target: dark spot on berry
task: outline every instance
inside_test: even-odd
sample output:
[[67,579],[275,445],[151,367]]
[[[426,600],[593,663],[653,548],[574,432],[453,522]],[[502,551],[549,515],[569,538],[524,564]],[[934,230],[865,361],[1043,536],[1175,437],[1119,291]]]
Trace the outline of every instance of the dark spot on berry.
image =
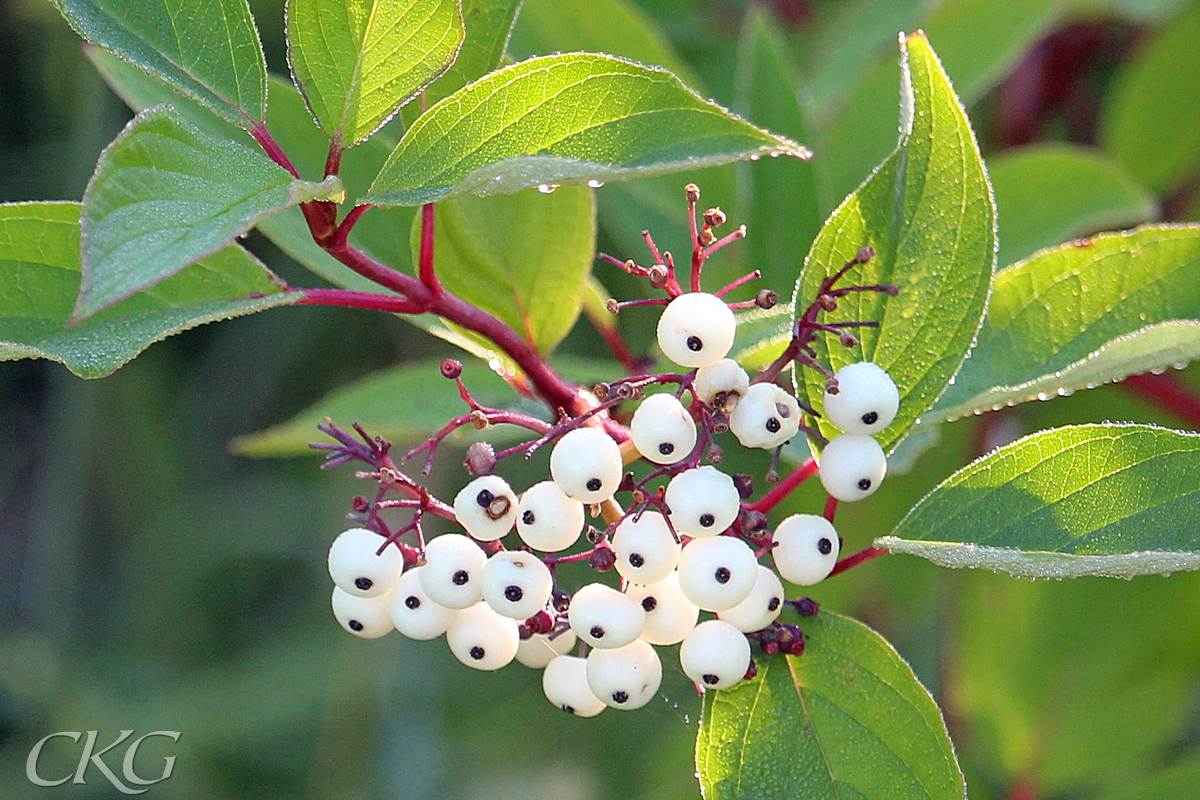
[[595,625],[590,628],[589,634],[592,638],[596,639],[600,639],[604,637],[605,631],[603,627],[599,625]]
[[519,586],[511,585],[504,589],[504,595],[507,600],[514,603],[520,601],[523,596],[523,591]]
[[565,711],[566,713],[574,715],[576,713],[574,707],[565,704],[561,706],[561,710]]
[[776,433],[780,431],[781,427],[780,421],[775,417],[770,417],[765,424],[765,428],[772,433]]
[[864,478],[859,481],[857,485],[860,490],[865,491],[869,490],[872,484],[871,480],[868,478]]
[[363,624],[359,621],[354,619],[350,619],[347,624],[350,629],[356,632],[361,632],[364,628]]
[[651,596],[646,596],[641,602],[643,609],[648,613],[653,611],[657,605],[657,599]]
[[534,514],[531,510],[526,510],[522,516],[522,520],[523,524],[528,525],[533,525],[536,518]]
[[670,442],[663,442],[659,444],[658,449],[661,455],[668,456],[672,454],[675,448],[674,444]]
[[701,677],[705,683],[709,685],[714,685],[718,683],[720,679],[717,675],[711,674],[706,674]]
[[720,584],[725,584],[730,580],[731,576],[730,570],[726,567],[722,566],[717,568],[714,573],[715,580]]
[[822,537],[817,544],[817,549],[822,555],[826,555],[830,554],[832,547],[831,542],[828,538]]
[[406,607],[411,610],[415,610],[421,606],[421,600],[417,596],[409,595],[404,602]]
[[619,704],[623,704],[628,701],[629,697],[627,692],[618,690],[612,694],[613,701]]
[[872,411],[865,414],[861,417],[863,423],[868,426],[873,425],[878,421],[879,416],[877,412]]
[[698,352],[703,349],[704,346],[702,340],[698,337],[693,335],[688,338],[686,342],[688,349],[694,352]]
[[776,597],[772,597],[768,603],[768,611],[773,612],[780,607],[780,598]]
[[465,570],[457,570],[452,577],[452,582],[457,586],[462,586],[468,583],[470,579],[469,573]]
[[491,505],[495,498],[493,494],[488,489],[483,489],[477,494],[476,501],[479,506],[486,508]]
[[477,660],[482,660],[485,656],[485,651],[483,647],[479,646],[475,646],[470,649],[469,654],[472,659]]
[[705,513],[700,516],[699,522],[702,527],[712,527],[715,523],[715,518],[713,514]]
[[598,478],[592,478],[586,482],[586,487],[588,491],[595,492],[600,490],[602,486],[602,481]]
[[373,585],[373,581],[371,579],[364,577],[355,578],[354,584],[360,591],[367,591],[371,589]]
[[642,567],[644,565],[645,561],[644,557],[638,553],[634,553],[629,556],[628,560],[631,566],[638,568]]

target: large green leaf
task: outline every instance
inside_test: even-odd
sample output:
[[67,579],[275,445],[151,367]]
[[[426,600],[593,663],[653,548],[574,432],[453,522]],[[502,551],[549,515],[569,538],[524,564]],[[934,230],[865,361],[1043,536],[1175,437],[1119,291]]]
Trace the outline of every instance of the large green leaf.
[[[572,328],[581,308],[583,291],[595,250],[595,205],[591,188],[571,186],[546,195],[531,189],[511,195],[488,197],[462,197],[436,205],[435,262],[439,279],[447,289],[473,305],[500,318],[542,354],[548,354]],[[414,221],[412,234],[413,262],[417,261],[421,223],[419,215]]]
[[247,0],[145,0],[139,3],[128,0],[54,0],[61,13],[81,36],[145,70],[156,73],[227,120],[245,128],[265,119],[267,105],[266,68],[261,46]]
[[1022,577],[1072,577],[1082,575],[1125,577],[1200,569],[1200,435],[1134,424],[1096,424],[1058,428],[1033,434],[987,455],[955,473],[926,496],[897,526],[891,535],[877,539],[875,545],[897,552],[919,555],[943,566],[985,568]]
[[1154,220],[1159,212],[1157,200],[1120,166],[1102,153],[1067,144],[1045,144],[1004,152],[988,161],[989,174],[994,188],[1000,230],[998,264],[1007,265],[1028,257],[1038,250],[1103,230],[1128,227]]
[[84,197],[82,258],[84,279],[74,317],[82,319],[170,276],[203,257],[212,254],[249,229],[259,217],[317,197],[327,197],[341,185],[335,179],[318,185],[297,180],[261,153],[233,142],[214,138],[189,125],[171,106],[161,106],[139,113],[102,155]]
[[1157,225],[1123,233],[1106,234],[1046,251],[997,273],[990,309],[976,346],[952,385],[922,422],[929,423],[1003,405],[1060,394],[1187,361],[1200,354],[1200,226]]
[[449,69],[426,88],[425,93],[427,102],[433,104],[496,68],[504,59],[505,49],[522,4],[521,0],[462,0],[462,15],[466,33],[457,57]]
[[863,800],[965,800],[966,788],[944,723],[933,699],[893,647],[861,622],[824,611],[803,623],[807,647],[803,655],[760,658],[758,676],[734,689],[706,693],[696,752],[698,773],[706,800],[835,800],[854,797]]
[[408,130],[377,178],[365,201],[385,205],[414,205],[469,194],[503,194],[539,185],[627,179],[771,155],[803,156],[807,152],[800,145],[757,128],[697,96],[669,72],[602,55],[570,54],[537,58],[501,69],[437,103]]
[[[901,391],[901,405],[896,419],[877,439],[890,452],[942,392],[959,368],[982,320],[993,272],[995,249],[995,214],[988,180],[967,117],[927,40],[918,33],[902,44],[904,72],[900,142],[895,152],[832,214],[814,243],[797,284],[794,304],[798,313],[815,299],[820,282],[854,257],[862,246],[874,246],[876,257],[850,270],[838,285],[892,283],[900,288],[895,298],[880,292],[857,292],[840,299],[838,311],[823,314],[824,322],[877,321],[880,327],[856,329],[860,343],[851,349],[840,346],[836,337],[819,337],[814,344],[818,359],[835,369],[853,361],[870,360],[887,369]],[[813,370],[799,369],[796,386],[818,410],[823,402],[825,378]],[[821,432],[833,436],[838,431],[829,423],[820,419]]]
[[318,122],[334,142],[347,147],[371,135],[418,92],[449,67],[464,39],[463,20],[458,0],[290,0],[287,16],[289,58],[295,78]]
[[1200,800],[1200,757],[1194,754],[1185,759],[1174,763],[1152,774],[1144,776],[1118,788],[1103,791],[1094,796],[1093,800],[1144,800],[1148,798],[1170,798],[1174,800]]
[[232,244],[169,279],[69,328],[66,324],[80,286],[79,224],[80,206],[76,203],[24,203],[0,206],[0,359],[46,358],[58,361],[80,377],[93,378],[110,374],[153,343],[173,334],[205,323],[248,314],[295,300],[298,296],[282,293],[280,283],[262,264],[240,247]]

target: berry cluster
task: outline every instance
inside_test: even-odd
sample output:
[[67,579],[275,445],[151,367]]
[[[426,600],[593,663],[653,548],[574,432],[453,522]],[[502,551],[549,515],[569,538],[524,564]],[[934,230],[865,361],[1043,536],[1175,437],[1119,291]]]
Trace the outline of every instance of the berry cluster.
[[[688,186],[693,251],[690,293],[679,286],[670,252],[661,254],[646,233],[654,264],[648,268],[602,256],[630,273],[645,277],[668,297],[609,304],[614,313],[628,306],[660,305],[657,346],[681,372],[635,375],[595,387],[592,410],[551,424],[513,412],[479,406],[461,380],[461,364],[447,360],[442,374],[455,381],[468,410],[401,460],[426,452],[425,475],[442,440],[457,428],[510,424],[532,430],[537,437],[498,453],[485,441],[471,445],[464,463],[472,478],[447,505],[397,468],[387,442],[357,429],[360,440],[327,423],[321,429],[335,438],[326,466],[359,459],[373,468],[358,475],[379,484],[374,498],[356,497],[352,517],[363,525],[341,533],[329,551],[333,614],[348,632],[370,639],[395,631],[421,641],[443,636],[457,659],[473,669],[496,670],[515,660],[543,671],[544,694],[555,705],[578,716],[593,716],[607,707],[635,710],[657,694],[663,668],[655,646],[679,645],[679,664],[699,688],[729,688],[754,673],[751,640],[768,653],[802,653],[804,641],[800,626],[778,622],[786,606],[811,615],[817,605],[808,599],[786,600],[782,579],[802,587],[819,583],[836,568],[841,543],[830,517],[795,513],[771,528],[766,515],[798,482],[816,472],[831,498],[851,502],[872,495],[886,474],[886,456],[873,438],[897,416],[899,391],[883,369],[869,362],[851,364],[836,373],[817,363],[810,343],[820,332],[834,333],[845,346],[858,344],[847,328],[872,322],[822,324],[816,320],[849,291],[896,291],[892,286],[834,287],[850,267],[873,257],[869,248],[823,283],[817,300],[798,319],[787,352],[753,380],[729,355],[734,341],[737,308],[773,306],[775,294],[764,290],[751,301],[728,304],[722,296],[758,274],[754,273],[711,295],[700,290],[701,267],[709,254],[746,234],[744,227],[718,241],[712,230],[726,220],[718,208],[696,221],[697,189]],[[775,470],[782,445],[801,432],[824,444],[819,471],[811,461],[754,503],[752,478],[718,470],[724,451],[716,439],[727,431],[744,447],[775,451],[767,480],[778,482]],[[791,361],[827,377],[823,414],[844,432],[828,442],[803,419],[819,415],[775,381]],[[520,453],[526,457],[550,444],[549,478],[517,492],[495,470],[501,459]],[[617,585],[591,581],[569,594],[556,580],[559,564],[583,561],[600,574],[616,569]],[[423,521],[429,514],[453,522],[461,531],[425,539]],[[393,531],[379,514],[385,508],[411,509],[411,522]],[[636,461],[648,462],[641,478],[625,468]],[[758,562],[769,553],[775,569]],[[570,553],[583,536],[587,547]]]

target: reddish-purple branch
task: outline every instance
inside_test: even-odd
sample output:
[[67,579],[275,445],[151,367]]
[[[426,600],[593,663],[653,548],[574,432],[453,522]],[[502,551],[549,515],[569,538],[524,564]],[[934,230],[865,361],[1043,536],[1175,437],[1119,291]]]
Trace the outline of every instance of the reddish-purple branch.
[[831,524],[834,520],[838,503],[838,499],[830,495],[827,498],[825,505],[823,515]]
[[294,304],[299,305],[316,305],[337,306],[397,313],[418,314],[424,311],[422,307],[402,297],[382,295],[345,290],[327,289],[288,289],[293,293],[302,293],[302,297]]
[[838,561],[830,573],[831,577],[854,567],[867,561],[888,553],[890,552],[885,549],[873,547],[868,548]]
[[749,506],[748,510],[767,513],[773,509],[784,499],[801,484],[817,472],[818,468],[815,459],[809,458],[755,503]]
[[419,279],[435,296],[441,292],[441,287],[434,269],[434,254],[435,210],[434,204],[428,203],[422,206],[422,221],[419,260]]
[[253,137],[271,159],[286,170],[294,177],[299,179],[300,175],[280,146],[262,124],[256,122],[254,128],[250,131]]
[[1121,384],[1126,390],[1147,400],[1173,416],[1186,422],[1194,429],[1200,430],[1200,397],[1180,380],[1176,375],[1147,373],[1130,376]]

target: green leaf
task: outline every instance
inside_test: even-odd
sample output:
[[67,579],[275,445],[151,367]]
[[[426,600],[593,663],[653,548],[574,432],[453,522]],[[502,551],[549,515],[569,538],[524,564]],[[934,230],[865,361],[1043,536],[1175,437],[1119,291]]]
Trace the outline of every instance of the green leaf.
[[807,649],[800,657],[782,656],[760,658],[758,677],[731,690],[707,692],[695,756],[705,800],[769,800],[860,798],[864,800],[964,800],[967,791],[949,737],[935,702],[894,648],[870,628],[852,619],[822,610],[818,615],[803,622]]
[[252,227],[258,217],[341,190],[336,178],[319,185],[298,181],[261,153],[232,142],[213,138],[191,126],[170,106],[161,106],[139,113],[103,153],[85,195],[83,218],[83,282],[74,318],[82,319],[172,275],[192,263],[215,252]]
[[262,49],[247,0],[146,0],[137,3],[126,0],[54,0],[63,16],[81,36],[145,70],[157,74],[228,121],[248,129],[265,119],[267,105],[266,68]]
[[1100,143],[1137,178],[1155,191],[1168,194],[1185,184],[1200,167],[1200,61],[1194,57],[1194,46],[1200,35],[1200,4],[1194,4],[1179,17],[1167,23],[1145,42],[1132,57],[1124,61],[1116,77],[1100,122]]
[[76,203],[26,203],[0,206],[0,359],[45,358],[58,361],[80,377],[93,378],[109,375],[154,342],[204,323],[240,316],[294,301],[299,296],[283,293],[278,279],[250,254],[236,245],[227,247],[173,277],[69,328],[66,324],[80,286],[80,206]]
[[981,458],[951,476],[914,507],[889,536],[878,538],[875,546],[924,557],[942,566],[984,568],[1029,578],[1092,575],[1120,577],[1200,569],[1200,435],[1134,424],[1097,424],[1059,428],[1033,434]]
[[924,424],[1018,402],[1061,394],[1190,360],[1200,354],[1200,226],[1156,225],[1129,232],[1105,234],[1042,252],[997,274],[988,316],[973,352],[951,386],[924,420]]
[[531,59],[495,72],[439,102],[409,129],[377,178],[365,202],[387,205],[414,205],[470,194],[504,194],[539,185],[627,179],[771,155],[807,156],[801,145],[758,129],[693,93],[669,72],[602,55],[568,54]]
[[427,102],[433,104],[498,67],[503,61],[507,45],[522,4],[521,0],[462,0],[462,15],[466,33],[457,57],[451,67],[440,77],[428,86],[425,92]]
[[318,122],[334,142],[348,147],[371,135],[401,107],[451,65],[465,36],[458,0],[293,0],[287,6],[288,53],[294,76]]
[[1171,798],[1171,800],[1200,800],[1200,756],[1192,755],[1186,759],[1174,763],[1158,772],[1145,776],[1113,790],[1104,791],[1094,796],[1094,800],[1145,800],[1145,798]]
[[[510,195],[491,197],[462,197],[436,205],[435,252],[439,279],[448,290],[480,309],[497,316],[542,354],[548,354],[572,328],[581,308],[583,291],[595,250],[595,205],[592,191],[586,187],[564,187],[550,194],[529,190]],[[412,231],[413,262],[418,261],[421,221],[419,214],[414,220]]]
[[[798,313],[814,301],[821,281],[852,259],[862,246],[873,245],[877,257],[850,270],[838,286],[890,283],[900,287],[896,298],[880,292],[856,292],[840,299],[838,311],[821,315],[824,322],[877,321],[880,327],[855,329],[861,343],[851,349],[840,346],[836,337],[822,335],[814,343],[818,361],[836,369],[853,361],[872,360],[888,371],[900,390],[901,402],[896,420],[877,439],[890,452],[944,390],[961,365],[982,320],[993,272],[995,245],[995,214],[988,180],[967,118],[925,37],[915,33],[902,46],[904,70],[901,137],[896,151],[834,212],[814,242],[797,285],[794,303]],[[810,369],[796,370],[797,387],[812,406],[821,409],[826,378]],[[836,435],[836,429],[822,419],[819,428],[828,436]]]
[[1000,231],[998,263],[1004,266],[1026,258],[1041,249],[1103,230],[1127,227],[1155,220],[1159,212],[1157,200],[1120,166],[1101,153],[1066,144],[1044,144],[1004,152],[988,162],[989,174],[994,188]]

